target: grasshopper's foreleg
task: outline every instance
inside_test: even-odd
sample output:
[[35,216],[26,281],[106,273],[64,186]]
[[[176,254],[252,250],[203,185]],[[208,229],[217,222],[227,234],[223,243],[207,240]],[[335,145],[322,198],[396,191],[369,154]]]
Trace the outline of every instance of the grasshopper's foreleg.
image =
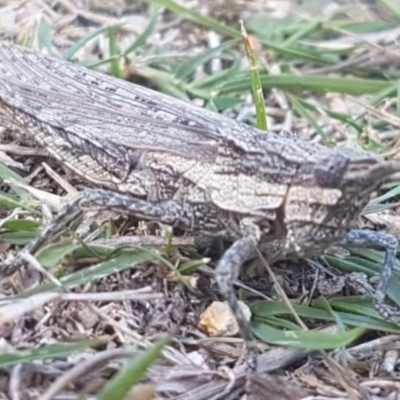
[[387,292],[389,283],[396,257],[398,242],[396,238],[392,235],[374,231],[364,230],[351,230],[340,244],[347,247],[355,247],[364,248],[371,247],[385,250],[385,255],[383,267],[374,298],[375,308],[384,318],[396,323],[398,323],[398,319],[400,313],[385,303],[385,299]]
[[251,374],[257,371],[257,350],[256,341],[249,324],[242,310],[239,306],[238,299],[235,293],[234,287],[234,283],[237,279],[240,273],[240,269],[245,262],[257,256],[257,248],[260,237],[259,229],[257,225],[253,224],[251,220],[245,219],[242,224],[242,231],[243,237],[235,241],[231,246],[224,254],[218,264],[216,270],[216,279],[221,293],[226,300],[238,324],[242,336],[245,342],[247,349],[247,370]]

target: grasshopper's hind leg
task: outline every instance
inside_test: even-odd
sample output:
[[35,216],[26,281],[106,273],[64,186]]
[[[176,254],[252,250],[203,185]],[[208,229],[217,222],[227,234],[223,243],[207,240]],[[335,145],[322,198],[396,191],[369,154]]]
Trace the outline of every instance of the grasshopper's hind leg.
[[[32,254],[39,250],[41,246],[58,237],[66,227],[73,222],[81,218],[85,210],[104,210],[115,211],[121,214],[125,214],[132,215],[145,220],[154,220],[166,224],[173,225],[178,222],[189,225],[191,221],[187,213],[184,212],[184,206],[172,200],[153,202],[137,199],[131,196],[117,193],[108,190],[96,189],[91,189],[82,192],[65,205],[50,224],[29,244],[25,248],[26,251]],[[23,266],[23,260],[18,255],[15,259],[0,263],[0,276],[10,275]]]

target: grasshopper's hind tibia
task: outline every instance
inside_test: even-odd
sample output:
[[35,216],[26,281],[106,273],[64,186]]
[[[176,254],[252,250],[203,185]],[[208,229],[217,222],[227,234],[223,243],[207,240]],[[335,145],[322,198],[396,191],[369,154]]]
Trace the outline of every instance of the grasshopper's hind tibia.
[[[129,195],[125,195],[107,190],[99,189],[91,189],[82,192],[75,197],[63,207],[50,224],[29,244],[25,247],[25,251],[33,254],[41,248],[46,243],[57,238],[67,226],[81,218],[85,210],[115,211],[121,214],[126,214],[147,220],[152,220],[166,224],[173,225],[177,223],[190,223],[189,217],[185,214],[183,206],[172,200],[153,202],[137,199]],[[23,264],[23,260],[18,255],[15,259],[0,263],[0,276],[10,275],[20,268]]]

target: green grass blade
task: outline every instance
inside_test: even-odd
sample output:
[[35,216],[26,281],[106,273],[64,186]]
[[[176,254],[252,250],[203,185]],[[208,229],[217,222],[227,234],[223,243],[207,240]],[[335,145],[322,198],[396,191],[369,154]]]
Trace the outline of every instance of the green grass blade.
[[306,120],[309,122],[309,123],[322,138],[324,142],[324,144],[330,144],[331,140],[330,139],[320,127],[317,122],[297,98],[296,96],[292,95],[287,95],[287,96],[291,103],[293,107],[297,112],[300,115]]
[[305,331],[301,330],[293,331],[283,331],[272,327],[257,321],[252,324],[252,330],[257,337],[267,343],[275,345],[287,346],[305,349],[318,350],[324,350],[335,349],[341,347],[346,347],[352,343],[365,333],[365,329],[361,328],[355,328],[343,333],[339,333],[333,334],[320,331]]
[[157,7],[151,6],[149,11],[150,15],[150,19],[148,24],[144,30],[136,39],[131,46],[130,46],[125,50],[124,55],[127,56],[132,53],[133,53],[144,45],[152,34],[156,25],[158,18],[159,13]]
[[[152,261],[155,257],[154,252],[151,252],[145,249],[141,250],[126,249],[121,251],[119,255],[111,259],[91,266],[82,270],[70,274],[59,279],[65,289],[72,289],[78,286],[83,285],[96,280],[104,278],[112,274],[120,272],[130,268],[134,268],[144,263]],[[18,296],[27,297],[39,293],[50,291],[58,291],[61,289],[52,282],[47,282],[41,286],[24,292]]]
[[201,26],[206,27],[219,33],[222,35],[232,38],[240,38],[240,32],[225,25],[218,22],[218,21],[205,17],[194,11],[190,8],[182,6],[170,0],[145,0],[146,3],[158,5],[164,7],[186,19],[187,19]]
[[161,355],[163,348],[167,345],[171,338],[167,337],[160,340],[151,348],[142,355],[126,363],[118,373],[109,381],[106,384],[99,394],[98,397],[99,400],[121,400],[125,399],[130,390],[145,377],[148,369],[157,359]]
[[115,32],[114,30],[108,30],[109,46],[109,53],[111,61],[110,62],[111,69],[111,73],[114,77],[119,78],[123,77],[122,76],[122,72],[120,66],[120,54],[118,46],[118,43]]
[[[273,88],[295,92],[304,91],[310,91],[322,93],[332,92],[352,95],[357,96],[368,94],[373,94],[388,87],[394,83],[378,80],[355,78],[318,77],[312,76],[296,76],[288,75],[270,76],[261,74],[261,80],[263,88],[267,90]],[[251,90],[251,84],[247,78],[239,75],[237,78],[227,83],[221,87],[221,94],[246,91]]]
[[118,23],[102,27],[88,34],[82,38],[77,41],[71,46],[63,53],[63,59],[68,60],[70,60],[75,54],[78,51],[83,47],[90,41],[101,34],[109,32],[111,30],[119,28],[122,26],[127,24],[127,22],[122,22]]
[[253,99],[256,109],[257,127],[262,130],[267,130],[268,128],[263,90],[258,69],[256,59],[254,55],[253,50],[250,43],[248,35],[242,22],[241,23],[241,32],[243,40],[247,58],[250,65],[251,75],[251,86],[253,95]]
[[103,343],[103,341],[97,339],[95,340],[85,340],[74,343],[58,344],[50,345],[38,348],[19,350],[3,353],[0,356],[0,368],[8,368],[23,363],[28,363],[28,362],[65,357],[73,353],[85,350]]
[[174,75],[176,80],[184,80],[190,75],[194,73],[198,67],[204,64],[220,54],[234,46],[237,42],[237,40],[231,40],[221,44],[221,45],[214,48],[209,49],[195,56],[190,58],[179,65]]

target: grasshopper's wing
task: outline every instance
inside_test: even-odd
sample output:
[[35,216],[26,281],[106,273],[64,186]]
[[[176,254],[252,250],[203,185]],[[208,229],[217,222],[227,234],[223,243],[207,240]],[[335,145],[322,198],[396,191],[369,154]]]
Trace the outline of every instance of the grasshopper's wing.
[[[63,129],[82,138],[101,138],[103,142],[108,140],[132,149],[165,151],[207,161],[213,161],[217,155],[219,142],[224,139],[224,134],[233,134],[237,123],[209,110],[202,109],[187,102],[181,101],[140,86],[76,65],[41,54],[17,45],[0,42],[0,100],[11,109],[16,109],[34,118],[40,123]],[[5,115],[0,113],[0,124],[8,125],[12,117]]]

